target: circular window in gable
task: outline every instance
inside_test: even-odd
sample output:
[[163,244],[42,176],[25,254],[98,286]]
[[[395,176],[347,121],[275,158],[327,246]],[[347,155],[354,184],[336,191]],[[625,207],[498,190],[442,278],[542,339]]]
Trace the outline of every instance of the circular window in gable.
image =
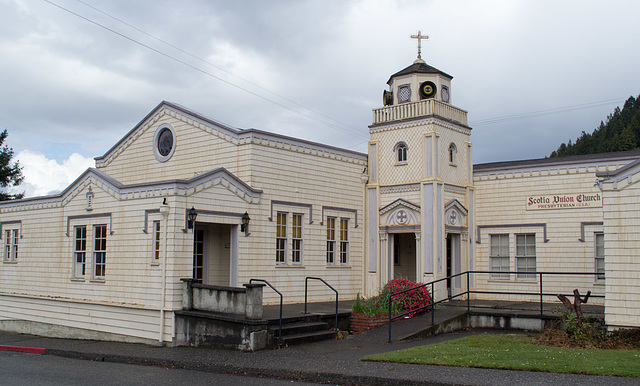
[[166,124],[159,127],[156,131],[153,142],[153,146],[154,154],[156,158],[159,162],[165,162],[169,160],[172,156],[175,150],[176,144],[176,138],[174,129],[170,125]]

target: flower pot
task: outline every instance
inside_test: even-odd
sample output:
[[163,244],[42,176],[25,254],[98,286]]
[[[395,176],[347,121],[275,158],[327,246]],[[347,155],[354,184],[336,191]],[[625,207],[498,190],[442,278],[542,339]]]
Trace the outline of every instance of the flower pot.
[[389,313],[381,313],[369,316],[364,313],[358,313],[352,312],[350,316],[349,323],[349,329],[355,334],[363,332],[374,328],[381,325],[387,324],[389,320]]

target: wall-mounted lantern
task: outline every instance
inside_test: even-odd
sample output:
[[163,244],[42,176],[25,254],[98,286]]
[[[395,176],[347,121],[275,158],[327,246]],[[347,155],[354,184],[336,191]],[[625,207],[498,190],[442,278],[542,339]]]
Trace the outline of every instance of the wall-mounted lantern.
[[194,225],[195,222],[198,214],[193,206],[192,207],[188,212],[188,223],[187,225],[188,229],[193,229]]
[[245,212],[245,213],[242,217],[241,232],[244,232],[246,237],[248,234],[249,224],[251,219],[250,218],[247,212]]

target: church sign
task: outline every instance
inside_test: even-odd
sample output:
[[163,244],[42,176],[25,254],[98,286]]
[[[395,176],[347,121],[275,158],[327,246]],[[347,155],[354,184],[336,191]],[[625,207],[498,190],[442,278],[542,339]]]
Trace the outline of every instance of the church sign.
[[602,207],[602,196],[598,193],[593,194],[563,194],[539,196],[531,196],[527,197],[526,206],[527,210],[567,209],[582,208]]

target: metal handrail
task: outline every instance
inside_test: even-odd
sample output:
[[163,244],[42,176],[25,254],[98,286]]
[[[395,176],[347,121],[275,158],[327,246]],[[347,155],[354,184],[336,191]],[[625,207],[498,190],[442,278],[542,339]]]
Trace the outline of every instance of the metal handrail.
[[[426,283],[394,293],[389,294],[389,338],[388,342],[391,343],[391,322],[404,316],[413,313],[429,308],[431,311],[432,326],[435,324],[434,317],[434,305],[445,302],[461,296],[467,295],[467,312],[470,312],[470,294],[497,294],[520,295],[539,295],[540,303],[540,315],[543,315],[544,308],[543,301],[543,296],[557,296],[557,294],[543,293],[543,275],[580,275],[603,276],[603,273],[591,272],[548,272],[504,271],[466,271],[460,273]],[[479,274],[526,275],[539,275],[539,292],[521,292],[499,291],[480,291],[470,290],[470,274]],[[431,304],[408,312],[396,315],[392,318],[391,314],[392,298],[401,294],[424,287],[429,285],[431,286]],[[460,293],[435,302],[433,301],[434,291],[434,284],[466,274],[467,290]],[[591,297],[601,298],[604,295],[591,295]]]
[[283,344],[282,330],[283,318],[283,295],[274,287],[267,281],[262,279],[255,279],[251,278],[249,282],[250,284],[254,282],[255,281],[262,282],[269,286],[272,289],[280,296],[280,306],[279,325],[279,329],[278,344],[281,345]]
[[308,284],[308,280],[310,279],[314,280],[318,280],[325,284],[328,287],[335,292],[336,296],[335,315],[335,327],[336,331],[339,331],[338,324],[338,291],[335,289],[324,280],[322,278],[314,277],[306,277],[305,280],[305,302],[304,313],[307,314],[307,302]]

